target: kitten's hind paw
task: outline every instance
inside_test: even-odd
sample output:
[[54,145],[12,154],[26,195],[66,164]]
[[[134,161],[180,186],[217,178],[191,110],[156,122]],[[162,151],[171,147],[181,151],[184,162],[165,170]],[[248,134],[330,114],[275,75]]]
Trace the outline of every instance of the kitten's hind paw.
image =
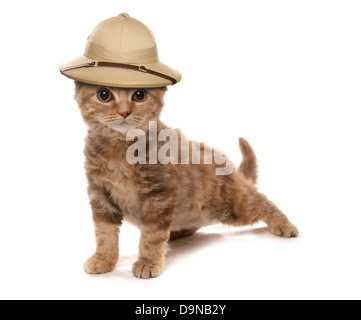
[[274,225],[269,228],[272,234],[276,236],[288,238],[292,238],[297,237],[299,236],[299,232],[297,228],[289,222],[285,222],[285,223]]
[[107,262],[93,257],[86,261],[84,268],[85,272],[89,273],[90,274],[102,274],[110,272],[113,270],[113,267]]
[[158,265],[155,265],[147,263],[140,261],[138,261],[133,264],[133,268],[132,272],[137,278],[141,278],[146,279],[159,277],[162,271],[162,267]]

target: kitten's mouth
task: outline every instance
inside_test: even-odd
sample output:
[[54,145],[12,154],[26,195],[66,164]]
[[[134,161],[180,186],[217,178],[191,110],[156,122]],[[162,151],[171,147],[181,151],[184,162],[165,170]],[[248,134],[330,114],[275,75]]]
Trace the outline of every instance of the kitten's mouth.
[[122,120],[115,122],[108,125],[110,128],[123,134],[127,134],[129,130],[135,129],[135,126],[134,126],[128,122],[130,121],[125,120]]

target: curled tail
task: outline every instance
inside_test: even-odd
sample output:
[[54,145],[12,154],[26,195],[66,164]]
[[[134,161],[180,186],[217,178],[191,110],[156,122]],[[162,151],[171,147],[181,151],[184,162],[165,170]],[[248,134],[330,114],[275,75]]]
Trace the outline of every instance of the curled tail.
[[247,179],[251,180],[254,184],[256,184],[258,179],[258,172],[257,159],[253,149],[250,145],[244,138],[240,138],[239,141],[240,150],[241,150],[243,157],[243,159],[238,171]]

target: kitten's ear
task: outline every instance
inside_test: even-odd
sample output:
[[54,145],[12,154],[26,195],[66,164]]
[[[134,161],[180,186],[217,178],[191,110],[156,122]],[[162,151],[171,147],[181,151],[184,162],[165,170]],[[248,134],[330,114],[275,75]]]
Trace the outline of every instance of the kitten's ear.
[[148,90],[160,91],[158,92],[164,92],[164,93],[168,91],[168,87],[160,87],[156,88],[152,88]]
[[75,91],[76,93],[80,90],[83,85],[83,83],[76,81],[74,81],[75,87]]
[[168,88],[166,87],[160,87],[162,88],[158,88],[154,89],[156,93],[156,94],[160,100],[162,107],[164,104],[164,99],[165,95],[168,90]]
[[155,89],[160,92],[163,96],[164,98],[164,96],[168,90],[168,87],[162,87]]

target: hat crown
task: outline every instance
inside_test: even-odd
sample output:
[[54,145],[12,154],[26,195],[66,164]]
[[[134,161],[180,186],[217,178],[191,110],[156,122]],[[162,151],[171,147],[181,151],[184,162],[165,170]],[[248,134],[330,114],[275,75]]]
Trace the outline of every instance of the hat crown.
[[155,38],[151,30],[138,20],[132,18],[127,14],[120,14],[119,16],[108,19],[102,22],[95,27],[88,39],[84,54],[85,56],[98,61],[104,61],[135,64],[144,64],[158,62],[159,60]]

